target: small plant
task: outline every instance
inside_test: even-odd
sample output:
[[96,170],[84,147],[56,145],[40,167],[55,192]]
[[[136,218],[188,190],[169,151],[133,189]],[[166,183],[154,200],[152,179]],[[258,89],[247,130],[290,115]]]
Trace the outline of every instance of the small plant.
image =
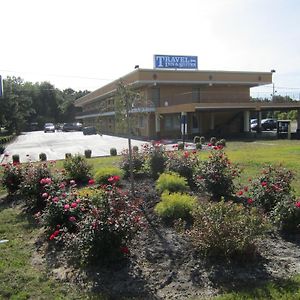
[[120,179],[122,176],[122,172],[119,168],[113,167],[104,167],[98,170],[97,170],[94,176],[95,181],[100,184],[110,184],[110,183],[109,179],[114,176],[118,176]]
[[170,194],[165,191],[161,196],[161,200],[155,207],[155,212],[161,217],[167,221],[172,221],[180,218],[181,219],[187,220],[191,217],[190,213],[195,205],[196,205],[197,201],[196,197],[193,197],[187,194],[175,193]]
[[202,145],[205,144],[205,137],[203,136],[200,137],[200,142]]
[[217,138],[215,137],[211,137],[210,140],[210,144],[213,146],[215,146],[217,142]]
[[148,154],[148,158],[147,162],[149,166],[151,175],[153,179],[157,179],[159,175],[163,173],[165,169],[165,164],[167,159],[166,156],[165,152],[159,147],[155,147],[151,152],[150,150]]
[[[144,155],[138,152],[132,152],[132,168],[134,177],[142,177],[146,175],[146,172],[144,168],[145,162],[146,159]],[[127,178],[130,176],[130,159],[128,150],[126,150],[122,152],[122,159],[120,164],[120,168],[122,169],[124,173],[124,177]]]
[[65,159],[68,159],[72,157],[72,154],[70,153],[65,153]]
[[221,140],[217,141],[216,145],[219,146],[226,147],[226,140],[224,139],[219,139]]
[[1,181],[1,185],[5,187],[9,195],[11,195],[15,193],[19,190],[21,182],[23,181],[23,171],[21,165],[17,164],[9,164],[11,163],[4,165],[3,175],[2,176]]
[[67,159],[65,159],[63,165],[68,175],[68,178],[80,183],[86,183],[90,177],[90,173],[91,167],[87,162],[86,158],[81,155],[78,154],[73,157],[72,156]]
[[92,150],[88,149],[87,148],[84,152],[85,158],[91,158]]
[[132,151],[136,152],[140,151],[139,150],[138,146],[133,146],[132,149]]
[[255,241],[265,233],[270,227],[263,215],[255,208],[247,208],[240,204],[236,204],[232,202],[227,202],[221,201],[219,202],[203,202],[192,211],[193,221],[193,227],[188,233],[195,248],[200,252],[206,256],[231,258],[236,257],[252,257],[255,253]]
[[179,151],[181,152],[171,152],[167,153],[166,170],[168,171],[175,172],[182,176],[186,178],[188,183],[191,188],[195,188],[195,184],[193,178],[193,174],[195,169],[199,164],[199,160],[197,154],[197,153],[190,152],[188,151],[183,151],[185,152]]
[[184,150],[184,143],[178,143],[178,150]]
[[200,137],[199,136],[195,136],[193,140],[194,144],[200,143]]
[[3,154],[5,150],[5,147],[2,145],[0,145],[0,154]]
[[112,156],[116,156],[117,155],[117,151],[116,148],[110,148],[110,155]]
[[196,142],[196,148],[197,150],[201,150],[202,149],[202,145],[199,141],[197,144]]
[[12,158],[13,164],[17,164],[20,163],[20,158],[18,154],[14,154],[13,156],[12,154]]
[[234,179],[240,176],[240,171],[236,166],[232,164],[222,149],[215,147],[217,149],[213,149],[209,157],[206,161],[203,161],[195,171],[194,175],[194,179],[198,188],[202,191],[206,192],[211,195],[214,200],[220,200],[222,196],[226,197],[230,197],[234,194],[236,187],[235,189]]
[[40,153],[39,156],[39,160],[42,161],[47,161],[47,155],[44,153]]
[[163,193],[165,191],[169,191],[170,193],[177,192],[183,192],[187,190],[188,186],[186,178],[182,177],[177,173],[173,172],[168,172],[170,173],[165,173],[161,174],[156,182],[156,189],[159,193]]

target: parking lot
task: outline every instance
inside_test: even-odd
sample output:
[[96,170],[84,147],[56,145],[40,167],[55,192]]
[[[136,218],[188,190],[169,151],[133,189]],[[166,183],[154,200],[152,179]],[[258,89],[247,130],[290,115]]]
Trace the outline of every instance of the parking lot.
[[[48,160],[55,160],[64,159],[66,153],[78,154],[84,154],[84,151],[88,149],[92,150],[92,157],[103,156],[110,156],[110,148],[116,148],[119,155],[123,149],[128,149],[128,139],[105,135],[83,135],[82,131],[74,132],[64,132],[60,131],[44,133],[43,131],[36,131],[34,132],[26,132],[19,136],[10,144],[5,148],[5,153],[0,156],[0,160],[2,163],[11,161],[12,155],[19,154],[21,162],[32,161],[39,161],[39,153],[45,153]],[[142,144],[146,144],[146,141],[132,140],[132,146],[137,146],[140,148]]]

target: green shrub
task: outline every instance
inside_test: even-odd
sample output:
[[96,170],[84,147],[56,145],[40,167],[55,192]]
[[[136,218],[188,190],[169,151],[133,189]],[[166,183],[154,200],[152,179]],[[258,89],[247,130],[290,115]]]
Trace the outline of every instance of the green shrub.
[[187,194],[175,193],[170,194],[165,192],[161,196],[161,201],[156,205],[154,210],[159,216],[168,221],[175,220],[180,218],[185,220],[190,219],[190,213],[192,209],[197,203],[197,198]]
[[246,257],[250,257],[255,254],[255,242],[260,236],[264,234],[269,227],[263,215],[255,208],[249,209],[240,204],[229,202],[219,201],[221,202],[203,202],[192,211],[193,221],[192,229],[188,232],[194,247],[206,256],[232,258],[245,256]]
[[111,177],[114,176],[122,177],[122,172],[119,168],[113,167],[102,167],[102,168],[97,170],[95,173],[94,178],[97,183],[102,184],[107,184],[111,183],[107,180]]
[[165,163],[167,159],[166,156],[165,152],[159,147],[155,147],[155,148],[148,152],[148,158],[147,162],[149,166],[151,175],[153,179],[157,179],[159,175],[163,173],[165,169]]
[[72,156],[64,160],[63,166],[67,173],[68,178],[76,181],[76,183],[86,183],[90,177],[90,173],[91,167],[87,162],[86,158],[79,154],[72,157]]
[[200,137],[199,136],[195,136],[193,140],[193,141],[195,144],[200,143]]
[[178,150],[184,150],[184,143],[178,143]]
[[6,188],[7,191],[9,195],[11,195],[15,193],[19,190],[21,182],[23,181],[23,172],[22,168],[20,164],[13,164],[9,163],[4,166],[3,174],[1,180],[1,185]]
[[12,157],[12,158],[13,163],[17,164],[15,163],[20,163],[20,158],[18,154],[14,154]]
[[140,151],[139,150],[138,146],[133,146],[132,149],[132,151],[136,152]]
[[213,149],[208,159],[200,164],[198,168],[196,168],[194,175],[194,179],[200,191],[206,192],[211,195],[213,199],[218,200],[223,196],[227,197],[231,197],[234,193],[236,188],[235,189],[234,179],[240,175],[240,171],[236,166],[231,163],[226,155],[223,150],[216,147],[216,149]]
[[200,142],[202,145],[205,144],[205,137],[203,136],[200,137]]
[[177,192],[183,192],[187,190],[188,186],[186,178],[185,178],[174,172],[170,172],[168,173],[164,173],[160,175],[156,182],[156,190],[161,193],[165,191],[169,191],[170,193]]
[[219,139],[221,140],[217,141],[216,145],[218,146],[222,146],[225,147],[226,145],[226,140],[224,139]]
[[46,163],[28,163],[23,168],[23,179],[20,185],[20,192],[25,199],[27,207],[32,211],[37,211],[44,208],[46,204],[46,198],[47,198],[44,187],[46,181],[48,184],[52,183],[51,174],[50,169]]
[[40,153],[39,156],[39,160],[42,161],[46,161],[47,159],[47,155],[44,153]]
[[[144,155],[138,152],[132,152],[132,166],[133,174],[135,178],[142,177],[146,175],[146,172],[144,168],[145,163],[146,159]],[[130,151],[126,150],[122,152],[122,159],[120,163],[120,167],[123,171],[124,173],[124,177],[127,178],[130,176],[130,161],[129,152]]]
[[110,148],[110,155],[112,156],[116,156],[117,155],[117,151],[116,148]]
[[65,153],[65,159],[68,159],[72,157],[72,154],[70,153]]
[[199,141],[197,144],[196,142],[196,148],[197,150],[201,150],[202,149],[202,145]]
[[88,149],[87,148],[84,152],[85,159],[86,158],[91,158],[92,150]]
[[186,151],[183,152],[181,151],[177,152],[168,152],[167,154],[166,169],[168,171],[175,172],[182,176],[186,178],[188,183],[191,188],[195,188],[195,184],[193,178],[193,174],[195,169],[199,164],[199,162],[197,154],[192,152]]
[[5,147],[1,145],[0,146],[0,154],[3,154],[5,150]]
[[213,146],[215,146],[217,142],[217,138],[215,137],[211,137],[210,140],[210,144]]

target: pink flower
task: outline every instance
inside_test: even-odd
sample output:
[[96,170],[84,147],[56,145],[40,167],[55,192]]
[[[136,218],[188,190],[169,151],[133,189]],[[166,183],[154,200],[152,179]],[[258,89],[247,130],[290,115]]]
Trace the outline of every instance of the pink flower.
[[69,219],[70,222],[75,222],[76,220],[77,219],[73,216],[70,216]]
[[49,240],[53,240],[55,238],[54,234],[51,234],[49,238]]
[[59,186],[60,189],[64,189],[65,188],[65,184],[63,183],[62,182]]
[[76,199],[76,203],[78,203],[78,204],[82,201],[79,199],[80,198]]
[[59,198],[57,196],[53,198],[53,202],[57,203],[59,200]]
[[112,184],[118,182],[120,180],[120,176],[114,175],[116,176],[110,176],[112,177],[108,178],[108,181]]
[[208,143],[208,146],[211,147],[213,145],[210,143]]
[[71,208],[76,208],[77,207],[77,203],[75,202],[74,201],[71,205]]
[[65,204],[64,207],[65,210],[69,210],[70,206],[69,204]]
[[94,179],[90,179],[88,182],[88,185],[92,185],[95,184],[95,180]]
[[300,201],[299,201],[295,203],[295,206],[298,208],[300,208]]
[[187,158],[189,157],[189,152],[187,151],[184,152],[184,157]]
[[48,197],[48,193],[43,193],[42,196],[43,198],[47,198]]
[[267,186],[267,182],[263,181],[262,183],[261,181],[261,185],[264,187]]

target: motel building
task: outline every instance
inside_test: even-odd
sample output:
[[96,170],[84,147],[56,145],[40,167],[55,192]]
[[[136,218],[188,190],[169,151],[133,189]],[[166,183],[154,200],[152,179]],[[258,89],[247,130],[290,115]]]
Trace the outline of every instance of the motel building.
[[[250,136],[250,118],[257,118],[260,125],[263,112],[298,110],[297,132],[300,128],[300,103],[296,102],[285,103],[271,102],[255,102],[250,100],[250,88],[265,85],[272,84],[272,72],[259,72],[215,71],[197,70],[197,62],[192,61],[194,69],[188,68],[185,61],[180,65],[169,59],[169,64],[165,64],[161,69],[157,63],[153,69],[143,69],[138,67],[128,74],[76,100],[75,105],[81,108],[81,112],[77,114],[76,119],[81,121],[86,126],[95,126],[101,134],[116,135],[126,135],[126,130],[122,132],[116,123],[114,106],[116,90],[120,80],[136,92],[148,103],[145,107],[133,108],[129,113],[132,117],[132,135],[137,138],[150,139],[157,139],[164,138],[168,139],[181,138],[183,132],[190,139],[197,135],[208,137],[215,136],[220,137],[241,136]],[[157,60],[161,65],[163,60]],[[191,58],[195,60],[195,57],[186,57]],[[183,70],[179,67],[183,65]]]

